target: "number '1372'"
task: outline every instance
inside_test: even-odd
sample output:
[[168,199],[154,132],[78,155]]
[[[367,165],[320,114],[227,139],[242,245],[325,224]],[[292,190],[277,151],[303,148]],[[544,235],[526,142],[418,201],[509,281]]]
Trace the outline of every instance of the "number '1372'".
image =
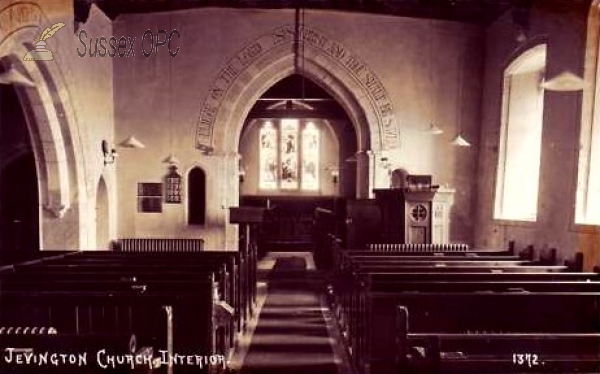
[[529,367],[540,365],[539,359],[537,354],[527,353],[513,353],[512,358],[512,360],[513,364],[520,365],[526,365]]

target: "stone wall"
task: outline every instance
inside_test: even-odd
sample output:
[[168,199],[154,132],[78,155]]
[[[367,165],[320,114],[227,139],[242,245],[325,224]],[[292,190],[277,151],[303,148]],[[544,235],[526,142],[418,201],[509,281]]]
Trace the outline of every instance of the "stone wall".
[[[227,224],[227,207],[238,203],[237,179],[240,133],[247,113],[262,93],[279,80],[295,72],[293,47],[294,11],[203,8],[176,12],[120,16],[115,23],[115,35],[137,37],[135,57],[115,58],[115,120],[117,139],[133,134],[147,146],[144,150],[123,150],[117,170],[119,185],[119,236],[201,236],[207,239],[207,248],[234,247],[236,230]],[[307,10],[305,16],[305,52],[300,71],[327,90],[346,109],[358,135],[359,196],[368,197],[373,187],[390,186],[386,163],[393,169],[401,167],[415,174],[433,174],[436,183],[458,188],[451,239],[472,243],[480,104],[482,48],[479,28],[459,23],[341,12]],[[136,212],[136,186],[138,182],[161,182],[167,167],[162,161],[172,151],[181,162],[179,168],[183,176],[195,165],[201,166],[207,174],[207,224],[203,227],[186,226],[186,204],[165,206],[162,214],[141,214]],[[174,58],[164,46],[147,58],[141,51],[141,39],[145,31],[167,30],[178,30],[180,37],[173,37],[172,49],[181,48]],[[462,132],[474,145],[470,148],[457,148],[448,144],[458,131],[459,121]],[[425,132],[433,119],[446,132],[436,138]],[[145,49],[150,52],[150,38],[147,34]]]
[[538,209],[538,218],[536,222],[529,223],[493,220],[494,197],[500,133],[503,71],[513,58],[536,43],[547,42],[546,77],[551,77],[567,69],[582,76],[585,48],[587,9],[572,7],[569,12],[543,7],[543,3],[533,9],[530,15],[530,28],[527,41],[521,43],[516,40],[516,29],[509,15],[501,18],[487,30],[485,67],[481,130],[481,142],[478,175],[480,181],[475,244],[481,246],[506,246],[509,240],[515,240],[519,248],[532,244],[538,249],[557,248],[561,258],[570,258],[577,251],[584,251],[587,269],[599,263],[600,236],[597,229],[579,227],[573,224],[576,189],[580,123],[581,119],[582,92],[545,92]]

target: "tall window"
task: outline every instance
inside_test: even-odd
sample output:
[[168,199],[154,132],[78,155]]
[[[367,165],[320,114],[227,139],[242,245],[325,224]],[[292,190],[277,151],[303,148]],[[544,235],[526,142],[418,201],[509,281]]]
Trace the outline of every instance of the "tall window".
[[537,217],[540,163],[541,159],[541,147],[544,91],[541,86],[546,62],[546,44],[540,44],[526,51],[519,56],[505,69],[504,77],[502,117],[496,187],[494,218],[501,219],[523,221],[535,221]]
[[260,162],[259,181],[259,188],[265,190],[319,190],[319,129],[311,122],[304,122],[297,119],[283,119],[275,122],[265,122],[259,132],[259,158]]
[[575,224],[600,225],[600,89],[600,65],[599,61],[600,51],[600,6],[598,1],[594,1],[591,6],[588,21],[588,31],[586,52],[585,81],[591,83],[584,88],[580,139],[580,143],[576,200]]

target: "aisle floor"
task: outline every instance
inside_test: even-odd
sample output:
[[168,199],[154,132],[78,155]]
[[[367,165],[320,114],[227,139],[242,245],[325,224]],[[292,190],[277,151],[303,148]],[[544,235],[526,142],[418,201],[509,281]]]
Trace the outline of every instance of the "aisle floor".
[[324,283],[323,278],[315,268],[311,253],[307,252],[270,252],[259,264],[259,297],[257,314],[246,332],[230,362],[230,366],[243,374],[353,374],[342,344],[340,344],[339,333],[323,298]]

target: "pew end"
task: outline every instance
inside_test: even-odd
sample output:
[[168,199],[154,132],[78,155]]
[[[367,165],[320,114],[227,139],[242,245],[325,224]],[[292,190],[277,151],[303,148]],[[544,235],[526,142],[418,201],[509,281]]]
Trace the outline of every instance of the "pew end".
[[574,259],[567,259],[564,261],[564,265],[570,270],[568,271],[577,272],[583,272],[584,256],[582,252],[576,252],[573,258]]

